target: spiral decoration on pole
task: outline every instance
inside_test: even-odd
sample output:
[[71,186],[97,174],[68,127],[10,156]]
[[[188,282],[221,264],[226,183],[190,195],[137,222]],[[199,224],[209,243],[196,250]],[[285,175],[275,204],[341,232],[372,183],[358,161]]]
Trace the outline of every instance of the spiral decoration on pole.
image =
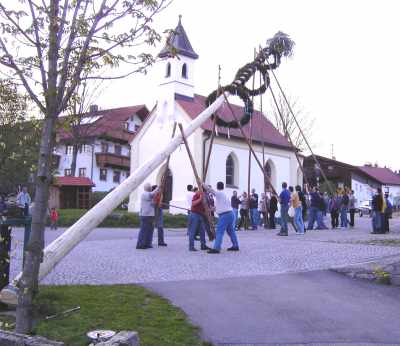
[[[270,81],[268,70],[276,69],[280,65],[282,57],[290,57],[293,53],[293,48],[295,44],[287,34],[279,31],[272,38],[267,40],[267,46],[260,51],[252,62],[245,65],[238,70],[232,83],[215,90],[208,96],[205,102],[206,107],[212,104],[220,94],[226,91],[233,95],[239,96],[244,105],[244,112],[239,121],[241,126],[247,125],[254,111],[254,107],[252,97],[265,93],[268,88]],[[259,88],[253,90],[246,87],[246,84],[258,70],[262,74],[263,82]],[[239,124],[236,120],[226,121],[219,116],[218,113],[213,113],[212,118],[216,117],[216,125],[220,127],[234,128],[238,128]],[[273,63],[268,63],[270,56],[274,59]]]

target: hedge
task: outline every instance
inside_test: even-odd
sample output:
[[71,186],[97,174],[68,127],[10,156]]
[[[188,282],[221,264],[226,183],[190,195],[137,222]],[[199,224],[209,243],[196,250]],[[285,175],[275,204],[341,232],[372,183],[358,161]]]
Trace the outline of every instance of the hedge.
[[[139,217],[137,213],[133,213],[122,210],[116,210],[106,218],[98,227],[117,228],[135,228],[139,227]],[[58,209],[59,216],[58,225],[60,227],[69,227],[74,223],[88,211],[84,209]],[[187,224],[187,216],[182,214],[178,215],[172,215],[168,213],[164,213],[164,227],[169,228],[185,228]],[[47,221],[48,225],[50,224],[49,218]]]

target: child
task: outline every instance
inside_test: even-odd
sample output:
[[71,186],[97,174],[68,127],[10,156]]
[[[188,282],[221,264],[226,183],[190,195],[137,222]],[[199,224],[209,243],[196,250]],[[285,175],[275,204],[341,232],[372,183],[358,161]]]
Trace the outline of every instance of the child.
[[58,213],[54,207],[52,209],[51,207],[50,217],[50,221],[51,221],[50,225],[50,229],[58,230],[57,229],[57,222],[59,218],[59,217]]

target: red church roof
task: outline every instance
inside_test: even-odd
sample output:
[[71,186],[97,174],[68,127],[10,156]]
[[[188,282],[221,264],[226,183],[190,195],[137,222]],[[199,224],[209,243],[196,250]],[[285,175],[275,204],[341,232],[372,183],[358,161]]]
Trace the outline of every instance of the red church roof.
[[384,168],[380,167],[366,166],[359,166],[358,168],[365,173],[376,180],[385,185],[400,185],[400,175],[397,174],[388,168],[384,167]]
[[86,177],[82,177],[64,176],[59,176],[55,177],[54,185],[57,186],[87,186],[91,187],[95,186],[95,185],[92,180]]
[[[254,110],[252,122],[252,140],[272,146],[280,147],[288,150],[294,150],[290,143],[274,126],[262,113]],[[176,101],[185,111],[191,118],[195,118],[199,114],[206,108],[205,103],[206,97],[195,94],[194,99],[183,97],[176,95]],[[233,120],[231,112],[227,105],[223,105],[219,110],[218,113],[220,117],[227,121]],[[233,110],[236,116],[239,118],[243,115],[243,107],[231,104]],[[243,139],[243,137],[239,129],[229,129],[229,135],[232,137]],[[212,131],[213,123],[211,119],[209,119],[201,126],[205,130]],[[218,134],[228,135],[228,128],[220,127],[218,129]],[[243,128],[247,137],[250,138],[250,126],[246,124]]]

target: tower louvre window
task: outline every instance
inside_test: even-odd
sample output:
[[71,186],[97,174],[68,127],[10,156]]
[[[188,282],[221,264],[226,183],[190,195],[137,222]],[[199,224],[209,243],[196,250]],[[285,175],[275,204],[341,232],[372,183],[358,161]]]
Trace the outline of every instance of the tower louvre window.
[[165,77],[167,78],[170,77],[171,73],[171,65],[168,61],[166,68],[166,73]]
[[187,65],[185,62],[182,67],[182,78],[188,79],[186,78],[188,78],[187,75]]

